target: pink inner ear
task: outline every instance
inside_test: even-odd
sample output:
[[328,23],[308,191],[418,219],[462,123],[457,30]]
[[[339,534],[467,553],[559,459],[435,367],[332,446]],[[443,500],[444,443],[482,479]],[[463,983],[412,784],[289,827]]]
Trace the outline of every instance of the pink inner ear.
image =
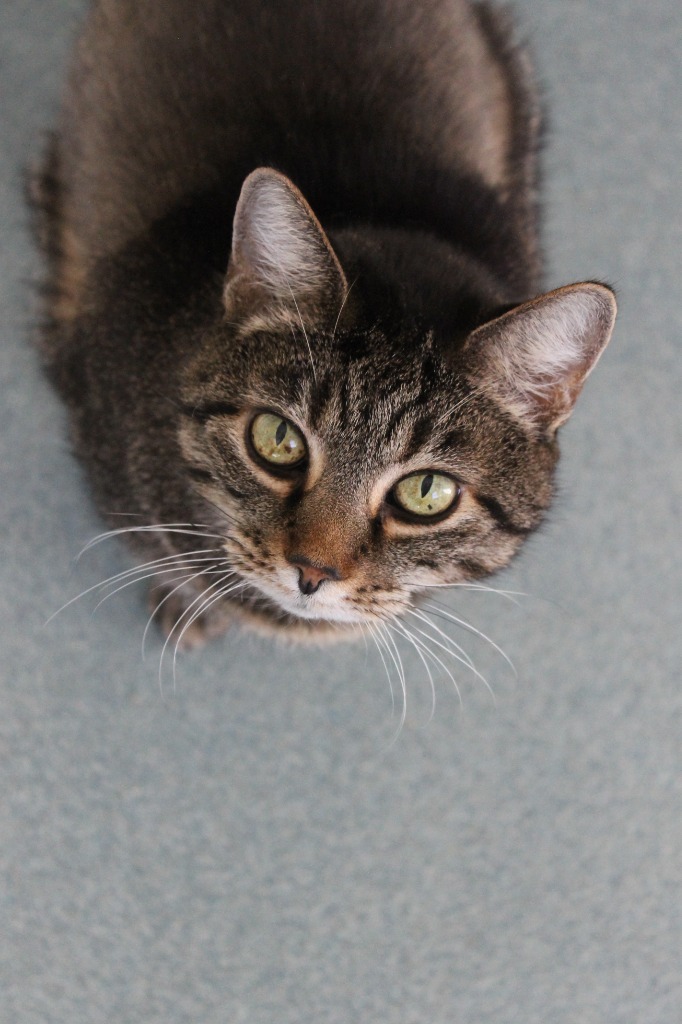
[[604,286],[587,283],[564,287],[533,300],[476,330],[468,339],[465,350],[474,361],[478,385],[502,403],[507,410],[527,423],[541,429],[554,430],[568,419],[585,380],[596,364],[611,335],[616,309],[613,293]]

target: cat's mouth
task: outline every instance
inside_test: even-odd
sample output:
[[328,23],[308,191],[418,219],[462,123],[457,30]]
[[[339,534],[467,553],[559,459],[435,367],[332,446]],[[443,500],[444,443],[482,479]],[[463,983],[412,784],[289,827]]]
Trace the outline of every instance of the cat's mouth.
[[255,578],[249,574],[244,574],[248,587],[241,595],[241,603],[248,602],[250,610],[267,617],[291,624],[292,620],[311,628],[319,627],[354,628],[367,623],[370,616],[350,599],[345,587],[335,582],[326,583],[315,593],[308,595],[301,593],[296,584],[292,585],[288,578],[280,579],[280,574],[274,574],[272,579]]
[[340,586],[334,583],[326,584],[317,592],[311,595],[305,595],[276,584],[271,584],[265,581],[258,581],[254,586],[283,612],[292,617],[310,622],[331,622],[339,624],[357,624],[365,621],[366,617],[344,600],[345,595],[332,593],[332,588]]
[[326,614],[321,608],[310,607],[314,604],[314,596],[307,599],[311,604],[306,608],[302,600],[299,605],[295,600],[287,601],[279,592],[275,593],[274,588],[249,580],[239,599],[234,605],[239,617],[253,629],[272,636],[273,631],[284,640],[295,640],[299,642],[324,643],[357,637],[357,631],[367,624],[367,618],[360,615],[342,618],[331,611]]

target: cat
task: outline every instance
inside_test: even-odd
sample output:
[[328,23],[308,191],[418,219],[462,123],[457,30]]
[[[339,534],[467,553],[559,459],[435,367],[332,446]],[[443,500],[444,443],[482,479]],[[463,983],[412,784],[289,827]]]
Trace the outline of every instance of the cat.
[[152,608],[167,634],[186,644],[222,632],[235,618],[297,640],[321,640],[399,622],[430,587],[475,581],[507,565],[550,506],[558,433],[611,334],[617,305],[611,288],[589,280],[542,294],[538,189],[541,115],[531,62],[505,10],[465,0],[212,0],[95,0],[77,41],[59,117],[33,188],[48,265],[47,316],[40,343],[52,378],[70,408],[74,447],[87,468],[100,512],[145,561],[113,581],[122,584],[150,577],[156,588]]

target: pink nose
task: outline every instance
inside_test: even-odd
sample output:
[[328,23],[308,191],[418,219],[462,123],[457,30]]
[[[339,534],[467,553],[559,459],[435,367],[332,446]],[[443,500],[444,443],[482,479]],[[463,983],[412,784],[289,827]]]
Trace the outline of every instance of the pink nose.
[[314,594],[325,580],[338,580],[340,576],[339,571],[331,567],[318,565],[301,555],[291,555],[288,560],[299,569],[298,585],[301,593],[307,596]]

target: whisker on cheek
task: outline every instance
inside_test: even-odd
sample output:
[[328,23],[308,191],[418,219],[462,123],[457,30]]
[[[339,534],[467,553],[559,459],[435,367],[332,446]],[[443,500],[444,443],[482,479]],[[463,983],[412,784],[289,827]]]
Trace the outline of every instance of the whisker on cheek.
[[[166,568],[136,576],[130,579],[106,593],[98,602],[93,610],[93,614],[107,600],[123,590],[140,582],[157,577],[163,577],[171,574],[190,570],[203,563],[207,562],[213,565],[219,564],[213,559],[208,558],[180,562],[172,567]],[[195,574],[195,578],[211,570],[202,570]],[[172,577],[170,582],[174,582],[177,577]]]
[[[178,651],[184,635],[196,620],[201,616],[205,616],[211,607],[218,601],[238,589],[243,588],[244,584],[241,581],[236,583],[231,582],[226,586],[222,587],[213,595],[204,600],[190,617],[181,630],[175,642],[173,656],[173,675],[174,687],[176,682],[176,663]],[[227,576],[223,576],[222,580],[217,583],[224,583]],[[234,573],[227,574],[230,578],[234,576]]]
[[190,621],[181,630],[180,636],[176,636],[173,657],[173,684],[176,685],[176,677],[175,666],[179,642],[187,627],[201,614],[201,607],[197,615],[192,618],[192,610],[199,606],[202,606],[207,599],[207,594],[223,584],[228,576],[231,577],[237,574],[229,572],[222,578],[211,584],[189,603],[169,632],[164,643],[160,654],[158,675],[160,688],[163,693],[163,684],[162,680],[164,659],[169,645],[173,639],[176,632],[185,618],[189,617]]
[[503,649],[497,644],[486,634],[465,620],[444,609],[440,603],[437,608],[435,602],[431,602],[431,604],[423,606],[430,610],[434,615],[446,618],[466,630],[481,638],[486,642],[506,661],[514,675],[518,679],[518,673],[512,661]]
[[[413,641],[423,652],[425,656],[431,660],[435,665],[439,666],[450,679],[457,694],[461,708],[463,706],[460,689],[451,671],[439,656],[418,636],[410,630],[410,634]],[[417,628],[417,632],[421,634],[428,640],[433,641],[433,638]],[[404,623],[400,622],[401,626],[406,629]]]
[[468,591],[479,591],[485,593],[493,593],[509,600],[516,605],[520,604],[514,599],[518,597],[530,597],[527,593],[523,592],[506,590],[485,585],[473,582],[437,583],[427,584],[408,581],[406,585],[415,587],[419,590],[444,589],[452,589],[457,588],[464,589]]
[[415,612],[410,612],[416,617],[425,623],[433,629],[446,641],[445,645],[439,641],[436,637],[430,636],[419,629],[416,630],[444,651],[471,671],[475,676],[481,680],[492,696],[494,701],[496,701],[495,696],[487,680],[476,667],[471,659],[461,647],[457,644],[433,623],[428,617]]
[[164,605],[186,586],[188,586],[198,578],[218,572],[224,575],[224,570],[214,569],[205,569],[198,572],[187,574],[170,582],[177,583],[156,605],[149,616],[143,633],[142,642],[142,657],[145,658],[145,648],[147,636],[152,623],[155,618]]
[[418,619],[427,626],[434,630],[445,642],[448,650],[452,647],[453,656],[476,675],[477,671],[473,661],[460,645],[459,645],[450,637],[446,634],[422,612],[412,609],[407,613]]
[[395,698],[391,676],[378,635],[377,636],[376,624],[368,622],[367,627],[374,642],[382,662],[386,675],[389,686],[391,699],[392,717],[395,715]]
[[394,625],[388,627],[391,628],[401,636],[407,639],[419,657],[425,669],[430,684],[432,701],[431,702],[431,709],[427,725],[432,721],[435,714],[436,700],[436,694],[434,680],[428,663],[421,649],[405,624],[395,616],[392,620]]
[[82,555],[97,545],[109,539],[127,534],[145,534],[149,533],[160,534],[185,535],[203,537],[207,539],[223,539],[221,535],[207,532],[211,528],[204,524],[182,523],[175,524],[149,524],[138,526],[124,527],[106,531],[92,538],[81,550],[76,557],[77,561]]
[[402,730],[406,719],[407,711],[407,696],[406,681],[400,656],[397,646],[390,633],[387,624],[377,624],[377,628],[384,641],[387,652],[393,663],[395,665],[402,691],[402,708],[398,728],[389,746],[389,747],[396,741]]
[[79,600],[91,593],[99,591],[128,579],[135,583],[146,571],[154,566],[159,566],[164,569],[172,564],[181,564],[183,560],[193,561],[192,556],[196,555],[199,559],[206,555],[206,561],[215,561],[215,556],[210,555],[210,551],[221,551],[217,548],[212,549],[198,549],[194,552],[176,554],[161,557],[123,571],[113,575],[85,589],[64,604],[49,616],[44,625],[46,626],[67,608]]

